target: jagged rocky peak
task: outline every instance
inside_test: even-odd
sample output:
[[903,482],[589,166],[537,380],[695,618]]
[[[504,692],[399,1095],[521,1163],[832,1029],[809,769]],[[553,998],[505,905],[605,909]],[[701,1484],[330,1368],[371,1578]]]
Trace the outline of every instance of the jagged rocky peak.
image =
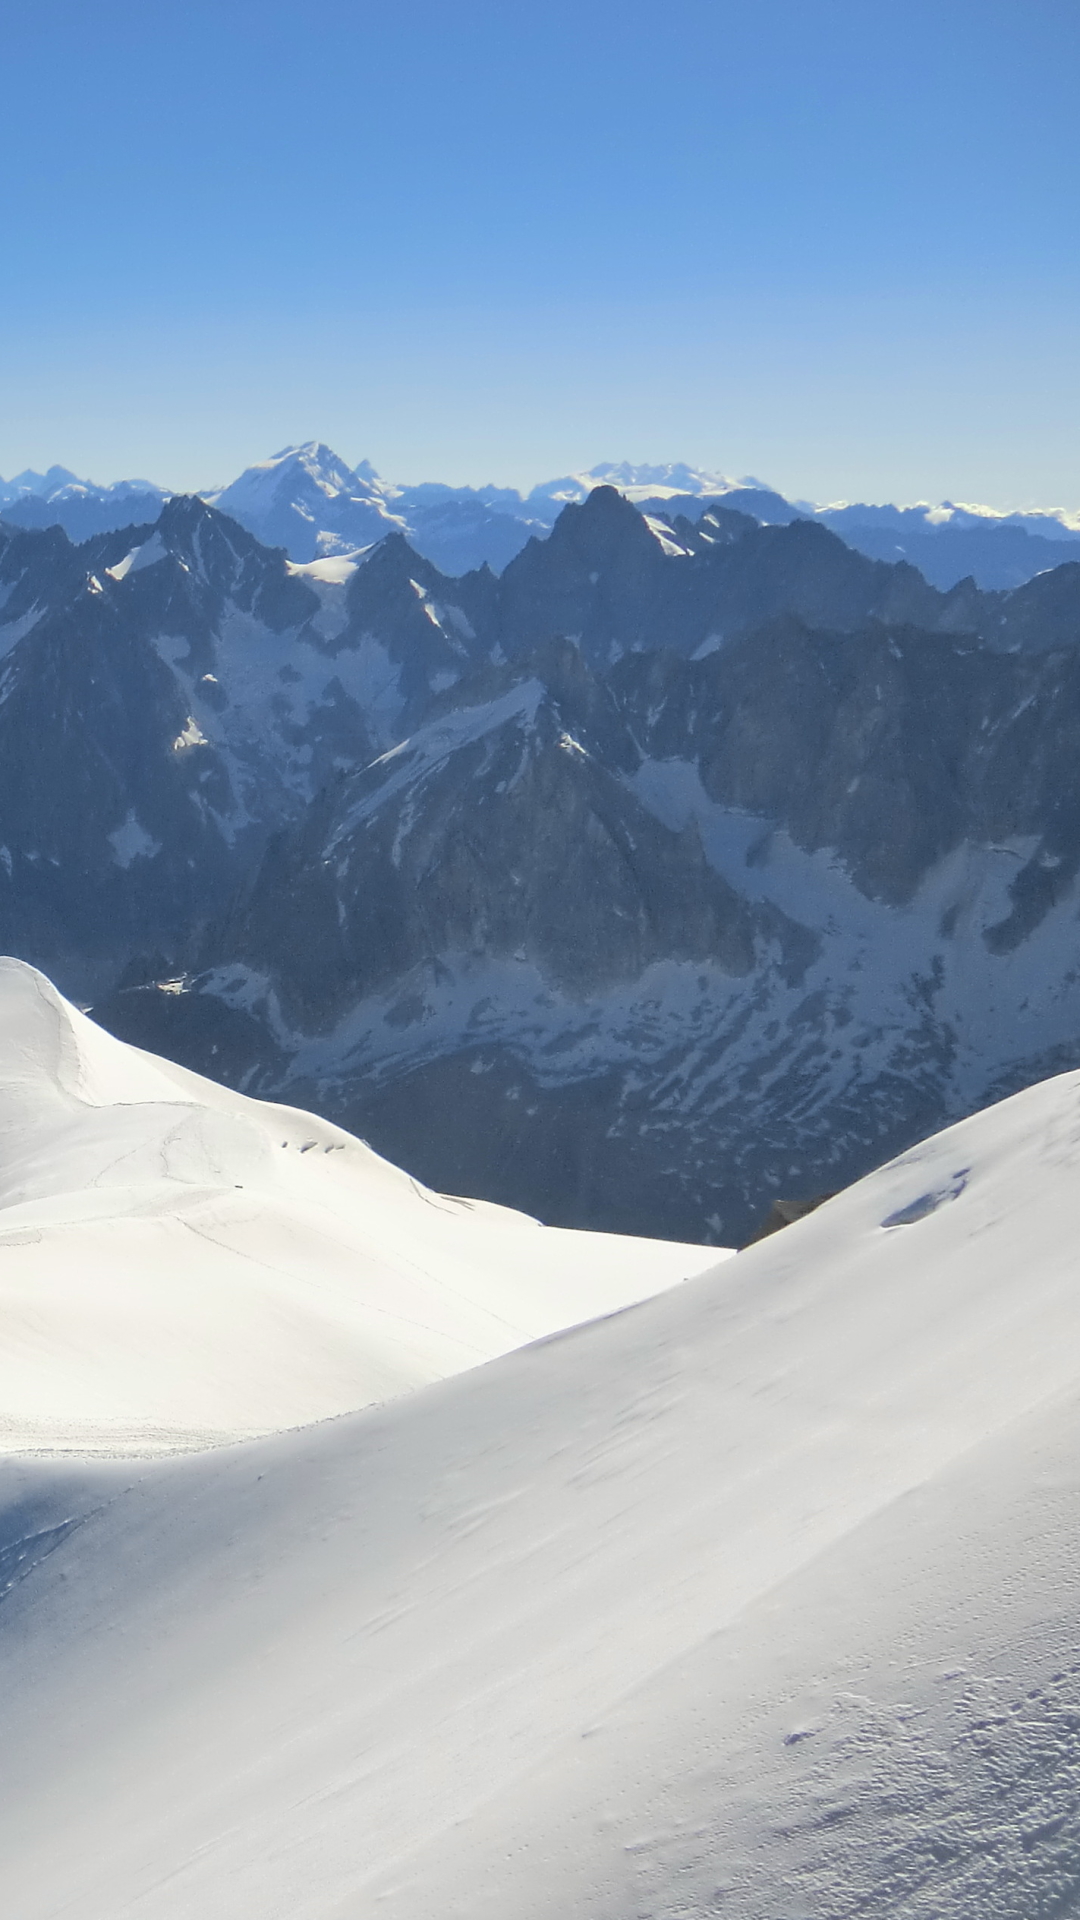
[[[268,549],[235,520],[194,495],[172,495],[153,527],[133,530],[131,548],[107,569],[105,585],[119,586],[140,605],[142,619],[152,619],[154,605],[169,599],[173,621],[180,619],[179,631],[186,631],[193,622],[220,621],[229,605],[254,614],[276,632],[305,623],[319,611],[319,599],[311,584],[296,573],[280,549]],[[176,614],[176,600],[190,605],[186,617]]]
[[594,488],[581,504],[569,503],[560,512],[548,541],[540,550],[563,565],[576,565],[588,569],[606,566],[622,566],[632,559],[653,561],[658,543],[647,522],[626,497],[614,486],[602,485]]
[[423,711],[423,702],[450,689],[472,665],[486,657],[484,635],[489,625],[496,582],[490,573],[482,571],[460,580],[450,580],[414,551],[402,534],[389,534],[349,579],[345,597],[347,624],[338,643],[366,648],[385,662],[384,683],[395,682],[399,710]]
[[[326,1024],[357,999],[393,986],[440,955],[442,964],[530,966],[541,981],[571,997],[637,978],[653,963],[699,961],[744,977],[753,966],[756,934],[806,953],[806,944],[774,909],[751,907],[709,865],[695,823],[668,828],[638,800],[617,767],[600,757],[594,732],[575,729],[589,704],[589,675],[578,671],[569,698],[533,674],[477,705],[461,705],[424,726],[394,751],[340,784],[288,838],[273,845],[251,893],[220,942],[225,950],[273,977],[287,1009],[300,1023]],[[577,655],[565,646],[557,651],[563,687]],[[609,710],[601,716],[611,731],[618,718]]]
[[519,656],[558,633],[573,635],[582,642],[590,658],[606,660],[629,647],[651,643],[661,600],[666,596],[666,548],[635,508],[612,487],[597,487],[583,503],[564,506],[547,541],[532,540],[506,568],[499,584],[498,604],[502,647],[508,655]]

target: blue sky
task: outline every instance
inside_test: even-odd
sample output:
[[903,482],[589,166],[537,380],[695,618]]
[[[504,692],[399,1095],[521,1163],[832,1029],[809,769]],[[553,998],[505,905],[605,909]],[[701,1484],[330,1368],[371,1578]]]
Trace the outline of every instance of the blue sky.
[[1080,507],[1080,15],[1077,0],[684,0],[530,0],[260,0],[0,0],[7,192],[0,255],[0,474],[57,459],[100,480],[140,473],[174,486],[211,485],[290,441],[316,437],[396,478],[523,483],[603,459],[686,459],[815,498],[953,498]]

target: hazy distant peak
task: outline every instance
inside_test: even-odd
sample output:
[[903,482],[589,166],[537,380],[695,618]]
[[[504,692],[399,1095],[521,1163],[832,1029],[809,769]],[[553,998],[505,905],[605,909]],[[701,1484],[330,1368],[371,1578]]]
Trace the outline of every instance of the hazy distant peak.
[[1060,508],[1007,510],[974,503],[962,503],[946,500],[936,503],[923,500],[903,505],[840,501],[803,508],[843,532],[844,526],[931,532],[990,532],[1011,527],[1043,539],[1068,540],[1080,538],[1080,513]]
[[54,463],[43,475],[28,469],[16,476],[10,485],[25,491],[47,494],[63,486],[78,482],[78,477],[71,470]]
[[738,481],[727,476],[694,468],[684,463],[670,463],[659,465],[603,462],[586,471],[578,471],[538,485],[527,496],[531,505],[579,503],[596,487],[602,485],[615,486],[631,499],[673,496],[722,494],[748,485],[761,486],[759,482]]
[[73,472],[58,465],[52,465],[44,474],[27,468],[7,482],[0,480],[0,501],[11,500],[28,495],[47,497],[65,486],[83,484]]

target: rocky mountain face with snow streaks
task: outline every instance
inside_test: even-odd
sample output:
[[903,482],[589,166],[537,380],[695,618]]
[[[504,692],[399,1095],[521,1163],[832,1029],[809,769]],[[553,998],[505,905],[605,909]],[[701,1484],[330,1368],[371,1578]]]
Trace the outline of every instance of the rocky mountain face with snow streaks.
[[640,508],[606,486],[563,508],[548,539],[534,539],[502,570],[446,577],[393,529],[364,556],[292,561],[201,500],[173,498],[154,523],[72,545],[60,531],[0,530],[0,936],[5,947],[49,971],[118,1033],[249,1091],[319,1108],[443,1191],[480,1192],[559,1222],[689,1238],[743,1238],[776,1192],[834,1188],[945,1120],[1080,1056],[1076,873],[1080,860],[1080,566],[1067,565],[1007,592],[932,588],[913,567],[868,559],[813,522],[767,525],[722,504],[696,517]]

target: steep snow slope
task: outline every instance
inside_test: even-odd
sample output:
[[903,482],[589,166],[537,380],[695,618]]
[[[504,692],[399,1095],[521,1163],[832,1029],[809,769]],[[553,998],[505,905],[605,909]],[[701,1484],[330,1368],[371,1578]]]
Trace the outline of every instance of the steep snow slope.
[[190,1920],[398,1920],[885,1920],[1023,1920],[1075,1913],[1080,1892],[1080,1559],[1080,1300],[1074,1255],[1080,1216],[1080,1075],[1040,1085],[924,1144],[791,1229],[684,1288],[371,1413],[254,1444],[156,1465],[8,1463],[7,1594],[0,1616],[5,1714],[0,1901],[22,1920]]
[[541,1334],[619,1307],[714,1264],[713,1250],[543,1229],[523,1214],[430,1192],[344,1131],[297,1110],[253,1101],[113,1040],[65,1002],[42,976],[16,960],[0,962],[0,1450],[155,1451],[208,1444],[351,1410],[474,1365]]

